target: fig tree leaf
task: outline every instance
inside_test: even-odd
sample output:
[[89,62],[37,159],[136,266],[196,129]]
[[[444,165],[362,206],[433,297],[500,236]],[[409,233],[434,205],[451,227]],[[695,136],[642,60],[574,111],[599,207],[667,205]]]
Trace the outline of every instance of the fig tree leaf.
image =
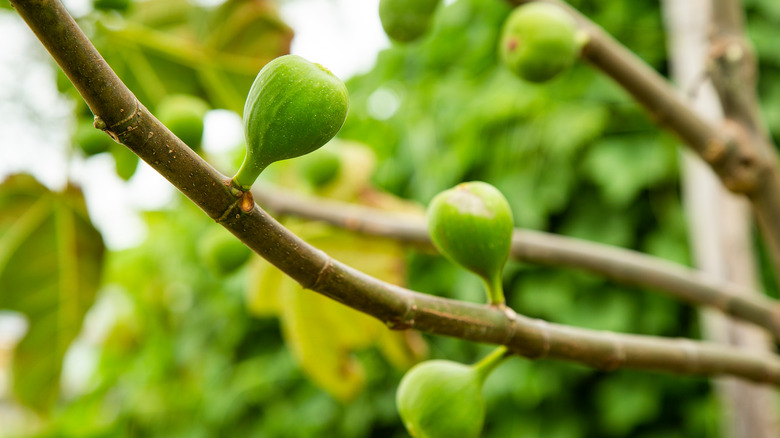
[[285,277],[283,273],[265,260],[256,257],[250,269],[250,277],[247,288],[245,290],[245,299],[248,312],[252,315],[260,317],[277,315],[281,312],[280,295],[280,290]]
[[[348,401],[357,396],[364,386],[364,367],[353,354],[375,345],[394,366],[407,369],[427,354],[427,348],[419,333],[391,331],[377,320],[312,291],[306,290],[265,261],[258,261],[254,267],[253,278],[247,291],[247,308],[253,315],[264,316],[277,313],[280,318],[285,340],[303,370],[313,382],[339,400]],[[405,265],[402,246],[392,240],[362,236],[317,222],[288,220],[284,223],[299,236],[336,259],[368,274],[395,284],[402,284],[405,277]]]
[[634,200],[642,190],[665,181],[673,181],[676,177],[676,150],[667,142],[662,141],[663,137],[633,136],[625,136],[602,140],[590,150],[583,161],[584,170],[587,177],[597,185],[607,202],[617,207],[624,207]]
[[241,113],[246,95],[257,73],[268,61],[289,52],[292,30],[280,20],[275,6],[268,0],[231,0],[216,8],[197,6],[182,0],[152,0],[137,3],[121,22],[110,16],[100,15],[92,38],[100,51],[122,79],[148,107],[155,108],[161,98],[168,94],[192,94],[205,100],[214,108],[225,108]]
[[560,230],[561,234],[573,237],[620,247],[629,247],[634,244],[635,236],[634,226],[638,219],[636,213],[632,211],[623,211],[612,208],[610,204],[604,205],[604,202],[592,193],[585,193],[564,220]]
[[363,387],[365,378],[363,369],[350,350],[340,346],[328,317],[328,306],[332,301],[316,293],[295,285],[282,293],[282,310],[281,315],[283,332],[287,343],[303,370],[313,382],[339,400],[346,401],[354,399]]
[[393,331],[384,329],[379,331],[377,342],[378,347],[386,359],[397,368],[402,369],[407,369],[428,356],[428,347],[425,341],[419,332],[409,330],[399,331]]
[[23,403],[39,411],[45,411],[57,398],[62,360],[67,349],[80,330],[85,313],[92,304],[99,285],[105,248],[100,234],[91,224],[81,191],[72,186],[59,193],[50,191],[28,175],[16,175],[6,180],[0,187],[0,300],[0,308],[20,312],[29,319],[29,331],[15,350],[13,366],[13,388],[15,396]]
[[611,435],[617,436],[630,434],[633,429],[644,422],[651,420],[657,417],[661,408],[660,399],[657,394],[657,385],[649,379],[625,373],[609,381],[602,382],[596,391],[596,402],[601,422]]
[[682,206],[676,196],[665,199],[662,199],[656,202],[656,213],[655,217],[660,227],[647,235],[642,245],[642,250],[651,255],[667,259],[680,264],[690,266],[691,260],[689,247],[688,230]]

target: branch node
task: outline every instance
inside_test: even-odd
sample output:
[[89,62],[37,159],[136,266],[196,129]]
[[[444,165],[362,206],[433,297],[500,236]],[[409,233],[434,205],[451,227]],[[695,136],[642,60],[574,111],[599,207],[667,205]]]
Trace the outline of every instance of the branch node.
[[719,137],[712,137],[706,144],[702,152],[702,158],[711,165],[715,165],[719,163],[724,157],[726,153],[726,141]]
[[509,346],[512,348],[511,346],[514,340],[516,332],[517,318],[517,314],[511,307],[505,306],[502,310],[508,321],[505,335],[502,341],[502,345]]
[[94,117],[93,126],[97,129],[101,130],[105,130],[107,129],[107,125],[105,121],[99,116],[95,115]]
[[253,209],[255,204],[252,192],[247,190],[240,198],[240,205],[241,209],[244,213],[248,213]]
[[[227,209],[219,216],[214,219],[216,223],[220,224],[225,221],[231,216],[237,205],[240,201],[240,198],[229,205]],[[236,213],[236,219],[240,218],[240,213]]]
[[728,137],[722,154],[718,156],[716,161],[709,162],[720,172],[724,186],[733,192],[749,195],[755,191],[764,177],[767,167],[757,154],[750,134],[742,124],[735,120],[725,119],[723,123],[723,130],[727,133]]
[[701,367],[700,362],[700,356],[699,351],[695,343],[688,339],[680,339],[681,347],[685,354],[687,360],[685,362],[685,371],[690,374],[698,373]]
[[533,324],[537,326],[542,339],[542,344],[541,349],[538,354],[534,355],[525,354],[527,358],[534,359],[541,359],[547,357],[551,349],[552,344],[549,325],[547,322],[541,319],[534,319]]
[[[136,129],[141,117],[141,103],[136,99],[134,99],[134,108],[132,112],[124,118],[117,122],[109,126],[106,126],[106,122],[98,115],[95,116],[95,127],[99,124],[104,127],[101,129],[114,139],[118,143],[125,144],[120,140],[123,135]],[[124,108],[119,110],[123,112]]]
[[735,43],[730,43],[726,49],[725,54],[725,60],[733,64],[737,64],[744,58],[745,52],[741,44]]
[[316,290],[321,280],[326,274],[329,269],[332,265],[333,259],[328,255],[325,262],[322,267],[318,272],[316,277],[313,283],[308,286],[303,287],[307,289]]
[[612,352],[604,363],[599,367],[605,371],[613,371],[621,367],[626,362],[626,355],[625,348],[620,336],[613,332],[607,332],[613,346]]
[[414,302],[414,296],[410,293],[407,292],[403,294],[406,307],[405,311],[399,318],[391,319],[384,321],[387,327],[392,330],[404,330],[414,327],[415,317],[418,307]]

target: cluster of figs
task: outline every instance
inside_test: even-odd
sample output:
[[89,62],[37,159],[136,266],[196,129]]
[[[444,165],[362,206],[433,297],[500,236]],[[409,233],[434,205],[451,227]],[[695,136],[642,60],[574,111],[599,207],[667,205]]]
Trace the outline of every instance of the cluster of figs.
[[[247,149],[243,164],[228,185],[237,197],[244,196],[264,169],[274,162],[301,156],[317,150],[335,136],[345,122],[349,106],[349,97],[345,84],[327,69],[296,55],[284,55],[270,62],[259,72],[248,94],[243,119]],[[487,183],[476,181],[462,183],[437,195],[431,202],[427,212],[429,233],[434,245],[446,258],[477,275],[483,280],[489,305],[503,308],[502,272],[510,254],[513,226],[512,210],[500,191]],[[485,420],[485,401],[481,391],[483,383],[493,369],[510,355],[504,347],[499,347],[472,366],[445,360],[430,360],[418,364],[409,370],[400,383],[396,399],[397,407],[406,428],[413,437],[479,437]],[[506,21],[500,41],[501,59],[510,70],[523,79],[534,82],[546,81],[573,65],[584,42],[578,33],[575,21],[565,10],[548,3],[530,3],[515,9]],[[385,32],[396,42],[410,42],[422,36],[430,25],[439,0],[380,0],[379,13]]]

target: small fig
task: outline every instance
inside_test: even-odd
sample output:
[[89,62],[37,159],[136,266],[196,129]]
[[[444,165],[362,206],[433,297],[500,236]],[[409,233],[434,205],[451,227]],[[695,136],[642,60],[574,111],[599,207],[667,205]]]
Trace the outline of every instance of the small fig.
[[385,32],[391,39],[401,42],[410,42],[422,36],[428,28],[433,15],[438,5],[439,0],[380,0],[379,7],[379,14],[382,26]]
[[436,248],[447,258],[478,275],[484,280],[490,304],[500,305],[504,303],[502,284],[502,274],[509,255],[513,228],[513,220],[510,206],[502,194],[492,185],[482,182],[467,182],[438,194],[431,202],[427,212],[429,233]]
[[110,148],[111,155],[114,157],[115,163],[115,170],[118,176],[127,182],[135,173],[139,163],[139,159],[138,156],[124,146],[114,143]]
[[338,154],[326,148],[322,148],[302,158],[300,165],[302,174],[311,187],[317,189],[325,186],[337,178],[341,167],[341,160]]
[[201,145],[204,127],[204,118],[209,109],[209,105],[204,101],[196,96],[188,95],[175,94],[164,97],[158,105],[155,113],[158,119],[171,130],[174,134],[195,151],[199,151]]
[[486,406],[482,390],[483,383],[492,370],[508,357],[504,347],[500,347],[473,367],[446,360],[434,360],[422,362],[411,368],[402,379],[396,394],[396,405],[405,427],[413,438],[466,438],[479,437],[484,423]]
[[95,9],[102,10],[115,10],[120,12],[124,12],[128,10],[131,4],[131,0],[94,0],[93,4]]
[[515,8],[504,24],[501,40],[501,58],[511,71],[521,78],[533,82],[544,82],[570,67],[578,57],[582,42],[577,33],[576,21],[560,7],[549,3],[534,2]]
[[325,68],[295,55],[285,55],[271,61],[260,71],[251,88],[245,104],[243,119],[247,150],[243,164],[230,184],[245,192],[249,190],[259,174],[270,164],[276,161],[297,157],[314,151],[329,141],[339,130],[345,121],[349,102],[348,91],[343,82]]
[[80,120],[73,138],[73,142],[83,151],[86,156],[91,156],[108,151],[115,143],[107,133],[95,128],[92,121],[84,119]]
[[225,276],[234,272],[246,263],[251,254],[251,250],[235,237],[221,227],[214,227],[206,234],[201,238],[198,244],[198,254],[203,263],[215,274],[219,276]]

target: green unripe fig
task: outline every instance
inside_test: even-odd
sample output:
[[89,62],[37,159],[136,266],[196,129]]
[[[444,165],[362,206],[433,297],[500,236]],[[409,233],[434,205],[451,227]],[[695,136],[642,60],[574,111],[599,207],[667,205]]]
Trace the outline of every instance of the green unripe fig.
[[80,120],[74,136],[73,141],[84,153],[87,156],[91,156],[108,151],[115,143],[108,134],[94,127],[93,122],[89,120]]
[[243,120],[247,149],[246,158],[231,184],[245,192],[249,190],[259,174],[270,164],[276,161],[297,157],[314,151],[333,138],[345,121],[349,103],[348,91],[343,82],[325,68],[295,55],[285,55],[271,61],[260,71],[251,88],[245,104]]
[[436,248],[447,258],[478,275],[484,280],[490,303],[498,305],[503,304],[502,273],[510,252],[513,227],[513,219],[510,206],[502,194],[492,185],[482,182],[467,182],[440,193],[431,202],[427,212],[429,233]]
[[485,402],[481,390],[481,384],[477,375],[470,366],[443,360],[431,360],[415,365],[403,378],[398,389],[396,399],[397,407],[405,426],[412,437],[421,438],[479,437],[484,422],[485,412]]
[[337,178],[341,167],[341,160],[338,154],[328,149],[324,148],[316,151],[302,158],[300,165],[302,175],[313,188],[320,188],[325,186]]
[[130,7],[131,0],[95,0],[93,4],[95,9],[102,10],[116,10],[122,12],[126,11]]
[[402,379],[396,394],[396,405],[405,427],[413,438],[466,438],[479,437],[484,423],[485,415],[485,401],[482,391],[483,384],[490,372],[508,357],[504,347],[500,347],[473,367],[446,360],[434,360],[422,362],[411,368]]
[[139,159],[138,156],[124,146],[114,143],[110,148],[111,155],[114,157],[115,163],[115,170],[118,176],[127,182],[135,173],[139,163]]
[[577,33],[576,23],[572,17],[558,6],[548,3],[534,2],[515,8],[503,26],[500,51],[503,62],[520,78],[533,82],[547,81],[573,64],[579,54],[581,43]]
[[169,95],[163,98],[158,105],[155,113],[158,119],[165,125],[179,138],[186,144],[196,151],[200,149],[203,135],[204,125],[204,118],[209,109],[209,105],[201,99],[195,96],[177,94],[179,95]]
[[247,262],[251,254],[251,250],[240,241],[224,229],[220,227],[218,228],[213,228],[201,238],[198,244],[198,254],[201,260],[213,273],[219,276],[226,276],[236,271]]
[[425,33],[428,28],[433,15],[438,5],[439,0],[380,0],[379,7],[379,14],[382,25],[385,32],[391,39],[401,42],[409,42],[417,39]]

